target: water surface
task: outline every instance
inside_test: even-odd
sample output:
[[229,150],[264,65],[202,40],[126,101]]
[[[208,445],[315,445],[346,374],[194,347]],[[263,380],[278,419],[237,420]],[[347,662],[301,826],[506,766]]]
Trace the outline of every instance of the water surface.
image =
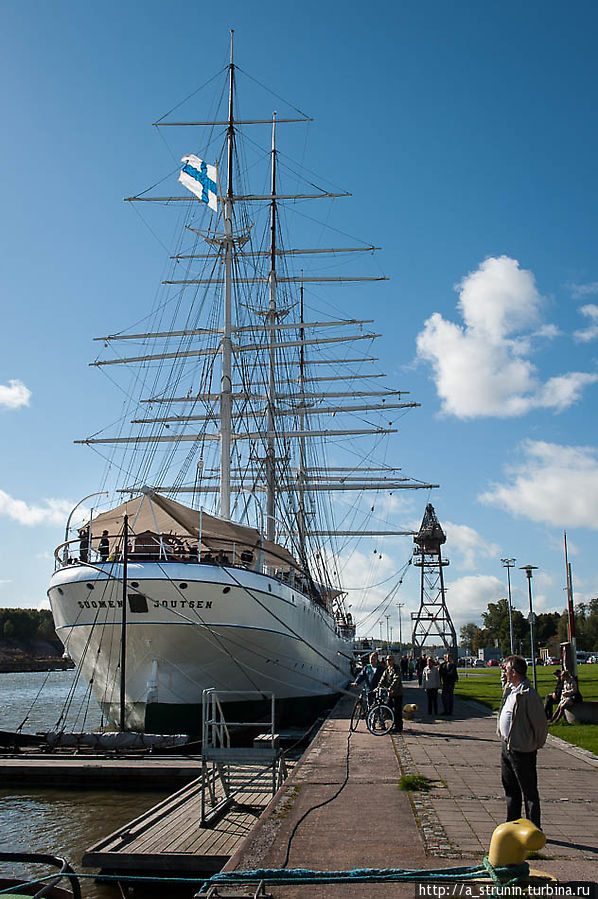
[[[0,845],[3,851],[29,851],[65,856],[76,871],[92,872],[81,868],[81,856],[91,846],[145,811],[163,798],[166,793],[105,791],[101,790],[77,791],[21,787],[10,789],[3,782],[0,786]],[[101,715],[93,699],[89,700],[85,686],[78,683],[75,670],[64,671],[0,674],[0,730],[16,730],[26,718],[22,730],[28,732],[52,730],[61,719],[66,705],[70,707],[67,720],[74,730],[93,729],[101,723]],[[121,895],[117,888],[85,880],[82,886],[85,899],[115,899]],[[2,869],[2,873],[16,870],[18,875],[25,876],[34,870],[42,874],[51,873],[46,869],[18,868],[13,865]],[[162,896],[172,895],[171,889],[165,886]]]

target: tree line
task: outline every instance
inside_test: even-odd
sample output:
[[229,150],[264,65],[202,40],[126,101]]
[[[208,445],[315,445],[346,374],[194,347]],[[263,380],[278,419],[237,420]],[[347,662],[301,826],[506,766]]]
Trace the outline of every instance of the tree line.
[[[498,645],[504,656],[510,654],[510,640],[508,600],[504,598],[495,603],[489,603],[487,611],[482,614],[482,628],[473,623],[466,623],[460,630],[460,644],[476,655],[480,648]],[[598,598],[594,598],[585,603],[577,603],[574,610],[577,648],[588,651],[598,650]],[[534,620],[534,632],[536,649],[544,647],[551,638],[557,637],[560,643],[568,640],[568,617],[566,609],[563,613],[553,612],[536,614]],[[512,609],[512,619],[515,651],[527,656],[531,654],[529,620],[518,610]]]
[[56,641],[57,637],[51,612],[46,610],[12,608],[0,609],[0,638],[19,640],[37,640]]

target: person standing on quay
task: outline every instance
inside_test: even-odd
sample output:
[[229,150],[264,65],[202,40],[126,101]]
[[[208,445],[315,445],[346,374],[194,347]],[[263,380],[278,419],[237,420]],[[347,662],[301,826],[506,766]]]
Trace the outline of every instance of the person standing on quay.
[[422,684],[427,696],[428,710],[429,715],[438,715],[438,691],[440,687],[440,680],[439,671],[435,659],[428,657],[426,666],[424,667],[422,677]]
[[415,664],[415,672],[417,676],[418,682],[418,686],[421,687],[424,668],[426,667],[426,657],[422,654],[416,659]]
[[440,681],[442,686],[441,697],[443,710],[442,714],[445,716],[452,716],[454,705],[454,691],[458,676],[457,666],[454,662],[451,654],[447,653],[444,657],[444,659],[439,668]]
[[403,696],[402,675],[400,668],[396,665],[394,657],[391,655],[386,656],[386,667],[379,683],[380,688],[387,688],[389,691],[389,698],[388,703],[392,710],[394,715],[394,723],[393,732],[400,734],[403,730],[402,705]]
[[504,663],[506,685],[498,718],[497,731],[502,740],[501,757],[501,776],[507,804],[507,821],[520,819],[523,799],[526,817],[541,830],[540,800],[537,783],[537,752],[545,743],[548,731],[548,723],[542,701],[526,677],[527,664],[522,656],[510,656]]

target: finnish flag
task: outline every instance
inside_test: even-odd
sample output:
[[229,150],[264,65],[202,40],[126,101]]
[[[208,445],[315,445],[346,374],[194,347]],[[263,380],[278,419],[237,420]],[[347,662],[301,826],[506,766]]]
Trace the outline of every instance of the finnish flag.
[[187,155],[181,159],[183,166],[178,179],[185,187],[197,196],[200,200],[208,205],[212,210],[217,211],[218,189],[218,182],[217,167],[208,164],[194,155]]

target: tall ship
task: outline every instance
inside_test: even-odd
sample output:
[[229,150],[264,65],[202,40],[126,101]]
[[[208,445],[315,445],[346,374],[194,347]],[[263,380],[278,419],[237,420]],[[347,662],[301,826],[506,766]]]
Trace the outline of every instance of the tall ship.
[[[121,388],[118,420],[80,442],[93,448],[107,463],[100,490],[82,500],[67,522],[65,540],[55,551],[55,569],[48,592],[57,632],[90,687],[110,728],[151,733],[199,733],[203,690],[220,690],[230,712],[251,719],[273,693],[280,720],[310,717],[349,683],[355,630],[341,573],[360,539],[389,537],[406,532],[372,525],[375,494],[434,486],[403,476],[384,446],[406,409],[418,405],[387,384],[375,364],[372,322],[323,313],[322,291],[340,283],[382,280],[379,275],[328,274],[330,260],[346,264],[378,249],[369,245],[325,247],[304,237],[314,220],[301,213],[296,238],[292,238],[293,213],[311,203],[349,195],[306,184],[297,189],[299,174],[282,157],[277,143],[280,126],[296,127],[311,120],[298,111],[288,117],[240,118],[237,109],[238,71],[231,36],[230,59],[222,74],[221,108],[207,121],[182,122],[171,114],[156,124],[184,137],[176,155],[182,159],[165,190],[151,189],[127,200],[139,204],[159,203],[180,212],[180,234],[155,301],[135,326],[101,337],[101,354],[93,363]],[[197,152],[188,153],[191,132]]]

